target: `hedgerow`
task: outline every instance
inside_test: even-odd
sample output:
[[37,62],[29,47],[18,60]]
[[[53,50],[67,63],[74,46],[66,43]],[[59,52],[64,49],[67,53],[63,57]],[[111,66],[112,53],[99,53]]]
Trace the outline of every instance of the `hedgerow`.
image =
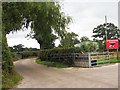
[[44,61],[57,62],[62,63],[68,65],[70,65],[70,67],[73,63],[73,53],[81,53],[81,52],[80,48],[76,47],[72,47],[74,48],[58,48],[54,49],[40,50],[39,57],[37,58],[41,60],[42,61]]
[[22,59],[30,57],[37,57],[39,53],[39,51],[25,51],[23,52],[16,53],[19,54],[22,56]]

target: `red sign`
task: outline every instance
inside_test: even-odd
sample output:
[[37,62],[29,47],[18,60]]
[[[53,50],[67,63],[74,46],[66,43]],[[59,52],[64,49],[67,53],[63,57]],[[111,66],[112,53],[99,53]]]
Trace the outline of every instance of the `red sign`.
[[110,39],[106,40],[106,48],[109,49],[118,49],[119,47],[119,40],[117,39]]

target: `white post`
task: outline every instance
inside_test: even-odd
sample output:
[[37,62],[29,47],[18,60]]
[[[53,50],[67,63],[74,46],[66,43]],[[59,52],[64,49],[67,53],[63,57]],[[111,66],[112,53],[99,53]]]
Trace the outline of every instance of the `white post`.
[[89,62],[89,69],[91,66],[91,53],[88,54]]

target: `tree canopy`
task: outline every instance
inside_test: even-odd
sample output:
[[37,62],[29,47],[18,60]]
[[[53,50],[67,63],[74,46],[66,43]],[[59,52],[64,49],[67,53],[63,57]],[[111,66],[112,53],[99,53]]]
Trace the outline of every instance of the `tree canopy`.
[[5,33],[8,34],[12,31],[13,32],[21,29],[28,28],[28,26],[30,26],[32,30],[30,34],[27,36],[29,36],[36,39],[42,48],[43,46],[44,41],[48,39],[49,36],[50,38],[52,31],[53,31],[58,34],[61,38],[65,35],[64,34],[66,31],[67,26],[71,20],[71,17],[69,16],[65,16],[65,13],[63,12],[61,12],[61,4],[60,6],[59,2],[41,2],[37,3],[33,2],[3,2],[2,7],[3,5],[3,16],[2,20],[3,22],[3,26],[5,30]]
[[106,40],[106,30],[107,32],[107,39],[118,39],[120,36],[119,32],[120,34],[120,29],[119,31],[118,27],[111,23],[106,23],[108,24],[103,24],[99,25],[95,28],[93,30],[94,36],[93,34],[94,39],[99,38],[103,39],[101,40]]
[[61,39],[59,47],[63,47],[67,48],[70,47],[74,47],[74,45],[80,42],[77,37],[79,36],[73,32],[69,33],[70,32],[66,33],[64,37]]
[[82,36],[80,40],[81,42],[88,41],[89,41],[89,38],[86,36]]

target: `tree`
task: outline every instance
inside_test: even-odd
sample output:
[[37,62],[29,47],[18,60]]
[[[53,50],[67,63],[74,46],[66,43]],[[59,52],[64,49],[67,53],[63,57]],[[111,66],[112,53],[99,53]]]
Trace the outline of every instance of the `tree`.
[[[36,14],[35,12],[35,15],[33,13],[32,17],[34,21],[35,22],[33,22],[31,26],[34,26],[32,31],[31,32],[28,36],[29,36],[36,39],[40,45],[40,48],[43,49],[44,49],[44,47],[48,48],[50,47],[46,44],[49,44],[44,42],[49,42],[49,41],[52,42],[47,38],[51,38],[52,35],[53,37],[52,33],[53,29],[58,35],[58,36],[62,38],[63,37],[65,32],[67,31],[65,30],[67,26],[71,20],[72,19],[68,16],[65,16],[64,12],[61,12],[61,5],[60,7],[59,3],[49,2],[45,2],[47,3],[41,3],[38,5],[42,8],[36,7],[38,8],[35,8],[35,10],[37,9],[38,10]],[[34,15],[37,18],[34,20]],[[54,42],[54,39],[50,39],[53,40]],[[36,3],[35,6],[37,6]],[[48,41],[46,41],[47,39]],[[47,45],[48,47],[46,47]]]
[[66,33],[66,36],[65,34],[64,38],[61,39],[59,47],[63,47],[67,48],[70,47],[74,47],[74,45],[80,42],[77,38],[79,36],[73,32],[70,33]]
[[14,45],[13,48],[15,52],[19,52],[23,51],[23,49],[24,45],[20,44],[18,45]]
[[93,34],[94,39],[98,38],[103,40],[102,41],[106,40],[106,30],[107,32],[107,39],[118,39],[120,37],[120,33],[119,35],[120,31],[117,27],[116,25],[115,27],[115,25],[111,23],[106,23],[108,24],[99,25],[95,28],[93,30],[94,36]]
[[87,41],[89,41],[89,38],[86,36],[82,36],[84,37],[81,37],[80,41],[82,42]]
[[41,47],[45,49],[51,49],[55,47],[55,40],[59,38],[55,35],[54,34],[50,34],[48,37],[48,39],[45,39]]
[[93,31],[94,35],[91,37],[94,37],[94,40],[99,42],[100,45],[103,45],[101,46],[100,47],[101,50],[99,51],[104,50],[105,50],[106,46],[106,30],[107,32],[107,39],[118,39],[120,36],[119,32],[120,34],[120,29],[119,31],[118,27],[111,23],[106,23],[108,24],[103,24],[102,26],[102,24],[97,26],[97,28],[94,28]]
[[81,42],[79,48],[80,46],[81,51],[86,52],[94,52],[99,50],[99,46],[97,42],[89,41],[83,41],[85,42]]

